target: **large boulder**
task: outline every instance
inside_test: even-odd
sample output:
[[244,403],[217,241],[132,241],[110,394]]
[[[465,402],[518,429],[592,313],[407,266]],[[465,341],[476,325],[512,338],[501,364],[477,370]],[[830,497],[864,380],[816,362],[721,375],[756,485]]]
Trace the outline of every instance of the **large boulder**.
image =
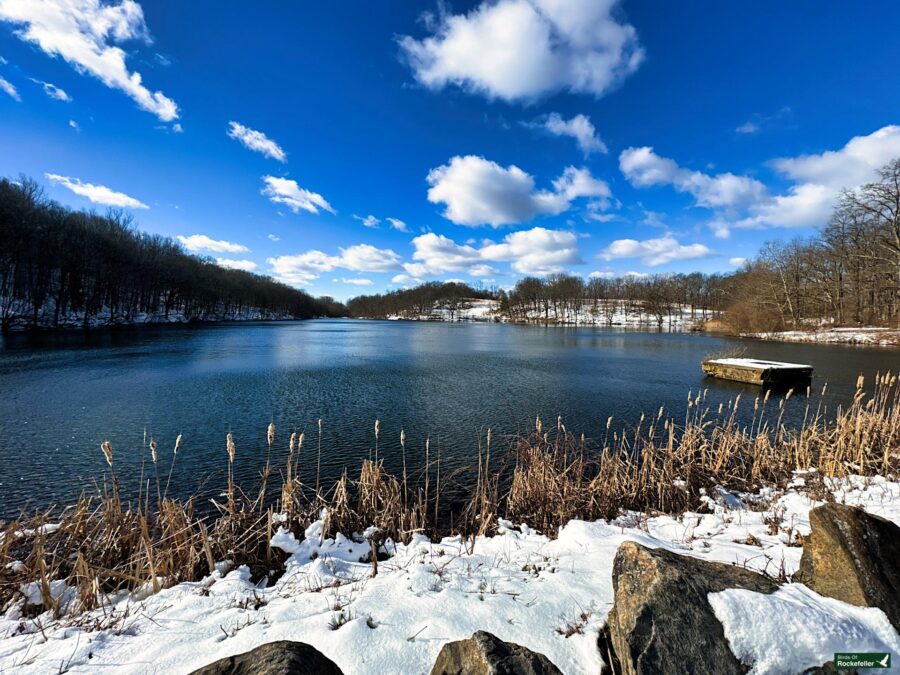
[[868,513],[859,508],[832,503],[810,510],[811,534],[804,543],[799,572],[794,578],[819,593],[854,605],[881,608],[896,629],[900,632],[900,527],[885,519]]
[[609,614],[605,633],[610,644],[603,644],[603,634],[600,647],[605,659],[611,648],[617,662],[613,668],[625,675],[669,673],[724,675],[743,675],[749,668],[732,653],[722,627],[707,599],[707,594],[735,588],[771,594],[779,585],[770,578],[736,566],[708,562],[662,549],[651,549],[634,542],[625,542],[618,548],[613,565],[614,604]]
[[311,646],[305,643],[292,641],[278,641],[266,644],[244,653],[224,658],[194,671],[191,675],[344,675],[338,666]]
[[544,655],[530,650],[520,645],[505,642],[488,632],[478,631],[469,639],[447,643],[443,646],[431,671],[431,675],[561,675],[561,671]]

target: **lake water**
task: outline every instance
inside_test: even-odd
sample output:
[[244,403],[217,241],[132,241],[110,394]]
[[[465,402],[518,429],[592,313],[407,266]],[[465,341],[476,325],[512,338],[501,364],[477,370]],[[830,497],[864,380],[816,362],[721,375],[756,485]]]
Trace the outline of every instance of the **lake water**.
[[[704,379],[700,366],[702,358],[743,348],[748,356],[814,365],[814,391],[829,383],[824,403],[831,408],[850,399],[857,376],[900,367],[900,352],[885,349],[743,341],[700,334],[624,332],[614,330],[506,325],[321,320],[305,322],[169,327],[5,337],[0,342],[0,517],[12,515],[24,506],[41,506],[93,487],[107,468],[98,445],[106,438],[113,444],[117,472],[125,484],[136,487],[146,453],[143,444],[145,430],[158,441],[164,483],[176,435],[185,436],[173,473],[171,492],[180,495],[217,492],[224,483],[226,462],[225,433],[232,430],[237,446],[236,475],[251,484],[266,460],[266,426],[273,420],[279,433],[274,456],[282,457],[290,431],[305,431],[302,476],[307,483],[314,479],[318,418],[323,420],[322,477],[329,485],[347,466],[352,477],[374,445],[373,424],[381,419],[380,451],[390,469],[400,468],[400,428],[406,429],[409,464],[421,467],[425,437],[430,434],[432,453],[441,452],[444,471],[470,464],[486,427],[494,427],[495,438],[532,426],[538,414],[551,427],[561,414],[568,429],[592,437],[603,436],[607,417],[613,414],[616,426],[637,421],[642,411],[654,415],[661,404],[682,416],[688,391],[708,387],[711,407],[744,391],[745,398],[757,395],[755,387]],[[795,421],[804,413],[805,396],[790,399],[786,419]]]

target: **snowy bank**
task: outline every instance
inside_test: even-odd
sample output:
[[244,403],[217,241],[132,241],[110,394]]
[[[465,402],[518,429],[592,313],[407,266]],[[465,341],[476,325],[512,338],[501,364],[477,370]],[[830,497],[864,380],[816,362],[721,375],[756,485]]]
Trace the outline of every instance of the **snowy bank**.
[[[121,596],[105,608],[72,618],[21,618],[19,606],[9,608],[0,623],[0,672],[187,673],[212,661],[281,639],[306,641],[338,664],[345,673],[428,673],[443,644],[484,630],[544,654],[565,673],[597,673],[602,663],[596,640],[613,600],[611,566],[617,547],[628,540],[712,561],[736,564],[775,576],[792,574],[799,567],[802,539],[809,534],[809,511],[819,503],[805,493],[801,476],[785,491],[766,490],[756,495],[735,495],[721,490],[706,497],[709,513],[687,513],[680,518],[632,513],[611,522],[570,521],[553,540],[524,526],[502,521],[498,535],[467,542],[453,536],[436,543],[419,536],[407,544],[386,543],[389,558],[379,563],[376,577],[371,564],[359,561],[370,551],[364,537],[322,539],[322,521],[311,524],[301,542],[281,528],[271,542],[289,556],[285,574],[269,587],[253,585],[247,567],[229,570],[227,566],[199,582],[181,584],[141,599]],[[710,596],[734,652],[754,663],[753,673],[776,673],[823,664],[837,651],[872,648],[900,653],[900,639],[879,610],[857,608],[819,596],[797,583],[768,596],[728,591]],[[864,507],[868,511],[900,524],[900,483],[878,478],[825,481],[837,501]]]
[[741,334],[741,337],[749,337],[763,340],[793,342],[850,344],[876,346],[895,346],[900,345],[900,330],[887,328],[867,327],[863,328],[842,328],[822,329],[806,331],[784,331]]

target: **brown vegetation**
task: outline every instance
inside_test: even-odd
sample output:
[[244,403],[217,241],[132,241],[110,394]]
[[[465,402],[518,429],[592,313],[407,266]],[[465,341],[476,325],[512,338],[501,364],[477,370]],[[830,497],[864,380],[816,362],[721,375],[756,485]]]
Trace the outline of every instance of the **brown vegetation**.
[[[425,463],[417,477],[387,475],[376,450],[380,429],[377,423],[375,457],[364,462],[358,480],[352,481],[346,473],[327,494],[302,484],[297,476],[304,436],[290,436],[279,490],[274,491],[269,469],[264,470],[259,491],[248,497],[230,478],[212,513],[197,508],[196,500],[172,500],[155,485],[130,504],[120,493],[115,471],[115,449],[107,442],[101,448],[110,468],[103,494],[80,499],[73,505],[0,523],[0,610],[20,601],[26,589],[42,603],[24,610],[74,613],[99,606],[103,594],[118,590],[154,592],[182,581],[198,580],[214,571],[218,562],[248,565],[256,579],[283,571],[284,553],[269,546],[274,530],[283,525],[301,539],[307,526],[325,513],[322,537],[340,533],[370,539],[373,564],[386,539],[406,540],[419,531],[434,536],[453,533],[468,537],[493,532],[499,515],[552,535],[570,519],[612,518],[625,511],[680,513],[704,508],[705,496],[719,486],[738,491],[785,485],[798,469],[818,469],[817,476],[896,475],[900,468],[900,389],[895,375],[878,376],[869,395],[861,377],[852,403],[828,417],[808,404],[803,424],[794,430],[782,424],[785,398],[759,394],[753,402],[737,398],[713,411],[705,405],[705,391],[688,396],[685,414],[677,419],[662,408],[630,428],[621,429],[610,417],[602,438],[594,441],[568,433],[561,418],[548,427],[538,418],[531,433],[516,437],[499,453],[490,430],[477,452],[477,476],[466,501],[456,505],[444,504],[440,462],[425,448]],[[241,449],[230,433],[223,448],[223,459],[230,466]],[[752,422],[741,427],[736,420],[739,408],[753,405]],[[281,441],[271,425],[266,436],[274,447]]]

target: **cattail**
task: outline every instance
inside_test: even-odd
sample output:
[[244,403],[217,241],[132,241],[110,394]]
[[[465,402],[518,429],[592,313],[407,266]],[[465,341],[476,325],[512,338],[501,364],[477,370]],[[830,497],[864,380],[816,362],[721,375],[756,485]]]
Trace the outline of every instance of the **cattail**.
[[289,452],[292,453],[294,452],[296,445],[297,435],[296,437],[296,432],[292,432],[289,442]]
[[174,455],[177,455],[177,453],[181,445],[182,441],[182,434],[179,434],[176,438],[174,449]]
[[490,446],[492,438],[492,428],[488,427],[486,436],[487,440],[487,445]]
[[857,380],[856,387],[858,389],[862,389],[864,385],[864,379],[865,379],[863,375],[859,375]]
[[609,416],[606,425],[606,429],[609,430],[611,426],[613,420],[613,416]]
[[790,388],[787,393],[785,399],[785,401],[790,400],[791,396],[793,395],[794,389],[792,388]]
[[377,418],[374,425],[374,430],[376,441],[378,440],[380,432],[380,422]]
[[406,435],[404,430],[401,429],[400,436],[400,440],[401,446],[405,446]]
[[664,413],[664,406],[661,406],[659,409],[657,418],[658,420],[661,419]]
[[113,450],[111,445],[108,440],[104,440],[101,445],[101,449],[104,455],[109,466],[112,467],[113,465]]
[[268,445],[270,446],[274,443],[275,437],[275,426],[273,422],[270,422],[267,429],[267,437]]
[[557,419],[557,424],[558,432],[562,427],[562,419],[560,414]]
[[149,446],[151,453],[151,459],[154,464],[158,463],[157,462],[157,445],[154,439],[153,440],[152,436],[150,441]]
[[542,422],[539,416],[537,418],[536,416],[535,426],[536,430],[539,435],[542,433]]
[[302,452],[302,447],[304,440],[305,435],[302,431],[297,440],[297,446],[298,454],[301,450]]
[[236,451],[236,447],[234,442],[232,433],[228,431],[226,438],[227,451],[229,460],[229,464],[234,462]]

